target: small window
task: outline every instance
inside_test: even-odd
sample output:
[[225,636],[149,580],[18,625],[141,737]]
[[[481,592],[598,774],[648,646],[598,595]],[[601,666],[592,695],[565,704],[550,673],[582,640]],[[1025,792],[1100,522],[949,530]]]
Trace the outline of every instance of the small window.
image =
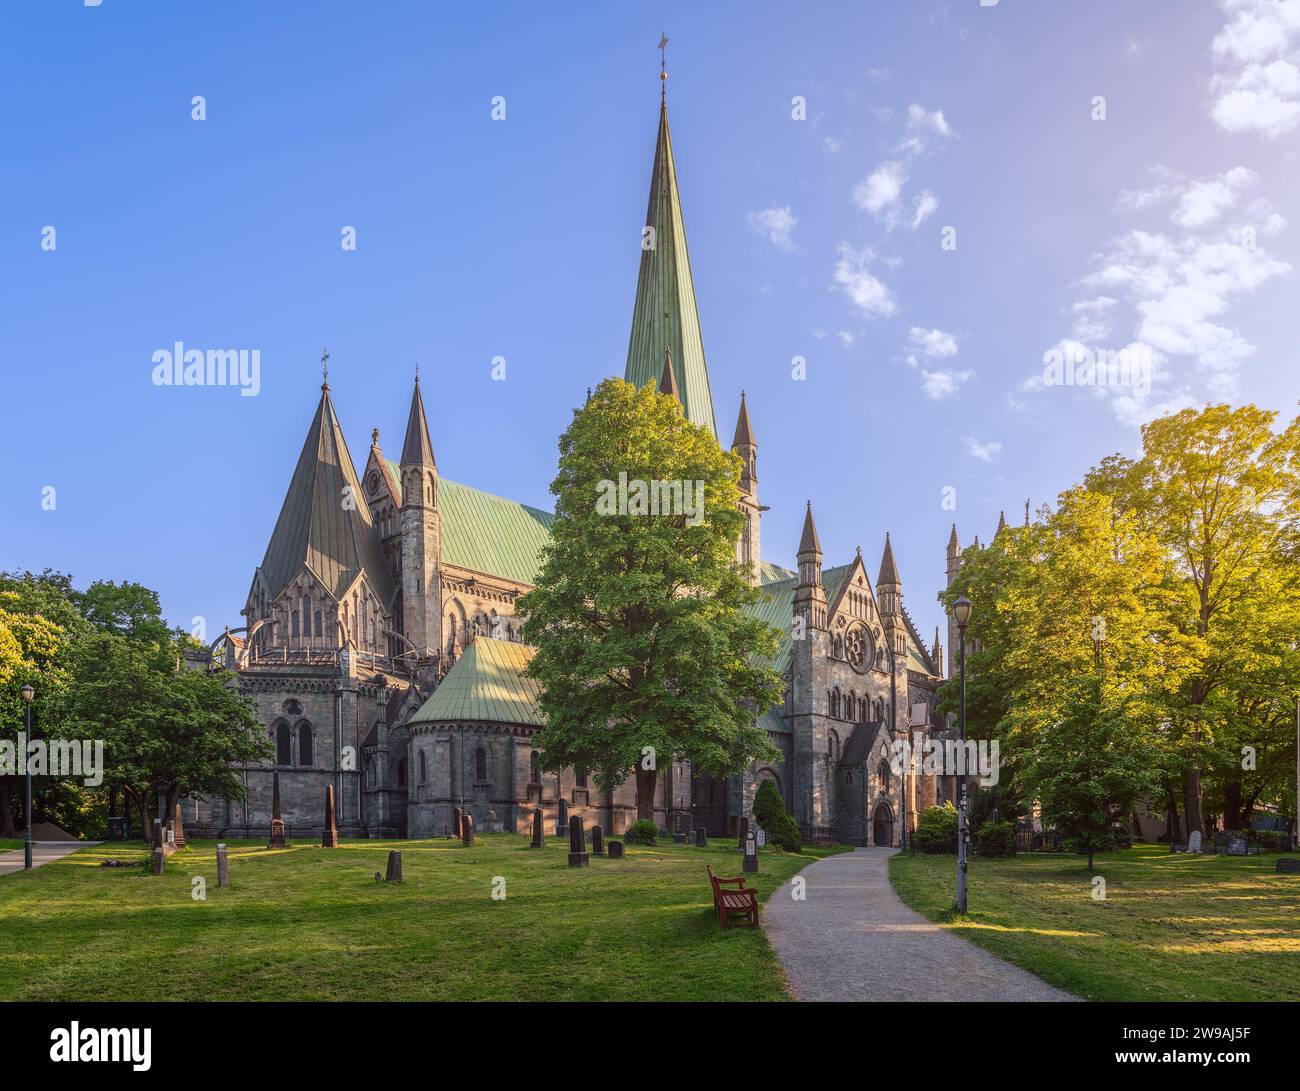
[[300,616],[298,611],[293,611],[291,615],[291,636],[297,638],[300,634]]
[[292,737],[290,728],[287,723],[281,722],[276,727],[276,764],[283,766],[292,765]]
[[487,781],[487,756],[485,748],[481,746],[476,750],[475,766],[476,778],[479,782],[483,782]]
[[407,786],[407,763],[405,757],[398,761],[397,772],[398,787],[403,788]]
[[426,756],[424,751],[420,751],[418,758],[418,774],[419,778],[418,783],[422,786],[426,781]]
[[530,756],[530,783],[536,785],[540,785],[541,781],[539,752],[533,750]]
[[575,772],[575,787],[582,789],[586,789],[588,786],[588,777],[587,772],[584,770]]
[[298,762],[299,766],[310,766],[314,765],[313,738],[311,725],[304,720],[297,727],[299,747]]

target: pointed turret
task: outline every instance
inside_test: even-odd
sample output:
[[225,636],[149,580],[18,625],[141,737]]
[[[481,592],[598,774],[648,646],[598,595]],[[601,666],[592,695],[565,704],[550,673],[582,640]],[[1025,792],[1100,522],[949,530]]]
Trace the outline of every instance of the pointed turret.
[[931,653],[932,662],[936,672],[943,673],[943,647],[940,634],[940,627],[936,624],[934,641]]
[[738,417],[732,445],[733,450],[740,447],[747,446],[757,447],[753,436],[753,431],[748,412],[745,392],[742,391]]
[[431,444],[418,376],[415,381],[408,417],[406,432],[400,462],[403,467],[410,465],[436,468],[436,462]]
[[745,395],[742,390],[740,408],[731,450],[741,459],[742,467],[739,485],[742,496],[740,507],[745,516],[745,523],[737,543],[737,563],[748,571],[751,584],[757,587],[761,582],[761,520],[762,508],[758,500],[756,465],[757,449],[748,413]]
[[822,557],[822,548],[820,544],[811,507],[811,501],[808,500],[805,519],[798,549],[797,557],[801,561],[807,556],[815,555],[816,561],[819,565]]
[[665,104],[661,103],[658,133],[652,173],[626,368],[625,379],[639,387],[662,378],[665,346],[670,350],[674,377],[687,420],[716,432],[710,389]]
[[431,656],[440,649],[441,620],[441,602],[439,570],[440,544],[439,477],[431,443],[418,375],[412,395],[400,466],[402,489],[400,520],[402,540],[400,558],[401,582],[401,631],[420,656]]
[[671,349],[666,349],[664,355],[664,364],[658,388],[659,393],[671,395],[680,405],[682,400],[672,364]]
[[796,617],[802,617],[809,628],[825,629],[827,619],[827,602],[822,580],[822,551],[809,501],[797,554],[798,583],[795,589],[793,610]]
[[1007,526],[1005,515],[1005,511],[1004,510],[1000,512],[999,522],[994,537],[995,539]]
[[883,555],[877,579],[877,591],[886,586],[899,587],[900,583],[891,543],[889,532],[887,532]]

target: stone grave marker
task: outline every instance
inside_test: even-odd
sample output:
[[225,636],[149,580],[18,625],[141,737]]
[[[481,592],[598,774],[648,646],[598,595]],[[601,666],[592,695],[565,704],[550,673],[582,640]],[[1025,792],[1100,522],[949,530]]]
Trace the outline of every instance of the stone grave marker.
[[763,847],[766,843],[766,832],[760,827],[757,831],[757,843],[758,847]]
[[453,808],[453,836],[457,838],[463,838],[463,834],[462,821],[464,813],[460,807]]
[[749,819],[743,816],[739,821],[738,851],[745,852],[746,848],[746,843],[749,832]]
[[695,831],[695,838],[694,845],[701,848],[707,847],[707,830],[703,827],[698,827]]
[[494,809],[489,808],[485,817],[485,832],[492,833],[498,832],[498,817]]
[[1227,847],[1227,854],[1230,856],[1246,856],[1248,853],[1248,846],[1245,838],[1235,836],[1229,839]]
[[1200,853],[1202,845],[1202,833],[1198,830],[1193,830],[1189,836],[1187,844],[1187,853]]
[[272,813],[268,848],[277,849],[286,848],[285,825],[282,819],[280,787],[278,771],[273,774],[273,790]]
[[339,844],[339,836],[336,824],[334,793],[333,784],[326,785],[325,802],[325,817],[321,843],[323,848],[337,848]]
[[751,831],[747,836],[742,865],[742,872],[756,874],[758,870],[757,840]]
[[403,877],[402,872],[402,853],[398,850],[389,851],[385,881],[390,882],[402,882]]
[[161,846],[153,848],[152,859],[152,874],[159,877],[165,873],[165,854]]
[[586,850],[584,831],[584,823],[582,817],[576,816],[569,821],[569,829],[570,849],[568,857],[569,867],[584,867],[589,865],[589,856]]
[[185,847],[187,843],[184,832],[182,817],[182,805],[177,801],[174,809],[173,832],[173,843],[176,849],[181,849]]
[[544,825],[543,812],[541,807],[535,807],[533,813],[532,836],[530,848],[541,849],[544,847]]
[[218,884],[219,887],[229,887],[229,879],[228,856],[226,844],[218,844],[216,851],[216,857]]
[[611,859],[620,859],[624,858],[624,845],[622,841],[616,840],[611,840],[608,844],[608,857]]
[[464,813],[461,820],[461,837],[463,845],[467,847],[472,847],[474,843],[474,824],[472,815],[468,813]]
[[592,827],[591,836],[591,850],[593,854],[600,855],[604,855],[604,850],[603,831],[600,825],[598,824]]
[[568,805],[566,800],[560,799],[558,805],[558,813],[556,823],[556,836],[563,837],[568,835],[569,826]]
[[1275,871],[1279,873],[1300,874],[1300,859],[1288,857],[1280,857],[1276,860]]

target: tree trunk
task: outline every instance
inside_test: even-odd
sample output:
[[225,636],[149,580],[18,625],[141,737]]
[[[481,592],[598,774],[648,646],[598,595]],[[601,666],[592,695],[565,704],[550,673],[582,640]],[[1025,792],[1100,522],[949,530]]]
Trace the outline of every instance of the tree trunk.
[[1167,833],[1170,845],[1182,840],[1182,836],[1176,800],[1171,786],[1166,778],[1164,785],[1166,799]]
[[1088,851],[1088,869],[1090,873],[1094,870],[1094,851],[1090,844]]
[[7,837],[12,838],[16,832],[10,808],[10,798],[9,785],[11,780],[9,776],[0,777],[0,837]]
[[1199,831],[1204,835],[1204,823],[1201,802],[1201,779],[1199,767],[1193,767],[1187,774],[1184,787],[1186,824],[1189,838],[1192,832]]
[[638,820],[654,820],[655,810],[654,806],[657,781],[657,770],[646,770],[638,766],[635,774],[637,793],[637,814]]
[[1226,782],[1223,789],[1223,812],[1224,826],[1226,830],[1238,830],[1242,828],[1242,786],[1240,780]]

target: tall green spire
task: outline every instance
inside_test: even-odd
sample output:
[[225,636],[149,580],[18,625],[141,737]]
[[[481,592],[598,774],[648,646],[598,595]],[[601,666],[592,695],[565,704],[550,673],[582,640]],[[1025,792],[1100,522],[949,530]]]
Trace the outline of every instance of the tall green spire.
[[716,435],[711,395],[669,130],[666,102],[661,101],[659,126],[641,256],[625,378],[638,387],[661,381],[666,351],[670,354],[685,417],[694,423],[706,426]]

